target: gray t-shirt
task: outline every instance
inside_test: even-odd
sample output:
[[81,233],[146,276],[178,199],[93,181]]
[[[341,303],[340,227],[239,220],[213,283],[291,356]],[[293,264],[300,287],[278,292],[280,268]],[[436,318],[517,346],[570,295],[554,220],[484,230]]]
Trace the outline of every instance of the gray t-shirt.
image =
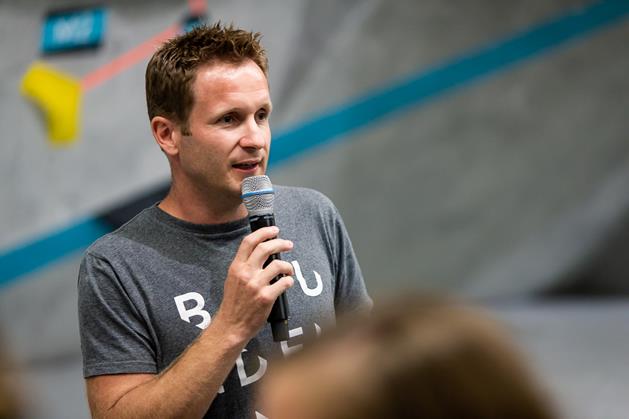
[[[131,373],[159,373],[175,360],[211,321],[222,300],[224,282],[229,267],[242,240],[251,231],[247,219],[216,225],[197,225],[175,218],[155,206],[144,210],[121,228],[97,240],[87,251],[81,265],[78,283],[81,342],[85,377],[108,374]],[[371,304],[351,243],[339,214],[329,199],[314,190],[276,186],[275,218],[280,231],[280,237],[294,242],[293,251],[282,254],[282,259],[292,263],[295,271],[295,285],[286,292],[289,306],[289,341],[273,342],[268,324],[247,344],[211,406],[205,417],[235,418],[264,417],[254,410],[252,385],[264,375],[269,359],[287,354],[299,348],[304,337],[312,336],[333,325],[337,313],[365,308]]]

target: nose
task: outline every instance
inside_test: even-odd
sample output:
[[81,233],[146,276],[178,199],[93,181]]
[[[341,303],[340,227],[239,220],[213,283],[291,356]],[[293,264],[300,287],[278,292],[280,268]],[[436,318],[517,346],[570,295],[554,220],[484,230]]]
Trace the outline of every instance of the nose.
[[244,124],[245,128],[241,138],[239,142],[241,147],[246,148],[255,149],[259,149],[263,148],[266,144],[268,133],[268,128],[260,125],[255,121],[254,117],[252,121],[248,121]]

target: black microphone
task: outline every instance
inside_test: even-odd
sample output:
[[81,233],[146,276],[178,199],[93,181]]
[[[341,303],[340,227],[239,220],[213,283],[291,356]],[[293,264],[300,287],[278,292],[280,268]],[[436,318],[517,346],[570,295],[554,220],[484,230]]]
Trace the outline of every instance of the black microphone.
[[[243,202],[249,214],[249,220],[252,232],[264,227],[271,226],[275,226],[274,212],[273,210],[274,192],[272,184],[268,176],[261,175],[248,177],[243,180],[241,189]],[[284,341],[288,340],[288,306],[285,293],[281,293],[277,298],[267,319],[271,326],[274,341]],[[266,261],[262,267],[268,266],[273,260],[280,259],[280,254],[273,254]],[[281,274],[271,280],[271,284],[275,282],[285,275]]]

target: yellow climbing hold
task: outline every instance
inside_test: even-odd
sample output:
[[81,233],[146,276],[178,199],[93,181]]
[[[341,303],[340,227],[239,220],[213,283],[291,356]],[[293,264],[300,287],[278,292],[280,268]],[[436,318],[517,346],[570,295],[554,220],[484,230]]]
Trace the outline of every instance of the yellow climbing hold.
[[68,75],[39,62],[34,62],[22,78],[21,87],[22,94],[34,101],[42,110],[45,116],[49,140],[56,145],[68,145],[74,142],[78,136],[81,95],[81,87],[79,81]]

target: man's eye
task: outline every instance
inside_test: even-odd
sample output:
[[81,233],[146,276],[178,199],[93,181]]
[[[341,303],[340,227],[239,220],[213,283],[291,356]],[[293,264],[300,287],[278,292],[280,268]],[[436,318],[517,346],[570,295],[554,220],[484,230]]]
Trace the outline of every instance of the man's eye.
[[264,121],[264,120],[268,119],[268,112],[264,111],[259,111],[257,115],[258,120]]
[[232,114],[227,114],[229,115],[225,115],[220,118],[219,122],[227,124],[233,123],[235,119]]

